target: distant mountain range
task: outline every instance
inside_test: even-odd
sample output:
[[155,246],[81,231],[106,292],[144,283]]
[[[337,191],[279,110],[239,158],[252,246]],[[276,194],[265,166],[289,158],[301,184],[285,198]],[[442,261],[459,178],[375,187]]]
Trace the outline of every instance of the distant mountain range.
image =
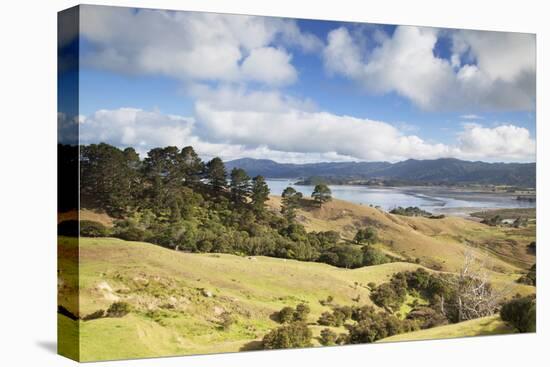
[[431,160],[419,160],[411,159],[397,163],[381,162],[333,162],[301,164],[278,163],[272,160],[243,158],[226,162],[226,167],[230,170],[235,167],[245,169],[250,176],[261,175],[268,178],[298,178],[319,177],[347,179],[401,181],[405,183],[428,184],[479,184],[508,185],[534,188],[536,184],[536,163],[488,163],[478,161],[474,162],[448,158]]

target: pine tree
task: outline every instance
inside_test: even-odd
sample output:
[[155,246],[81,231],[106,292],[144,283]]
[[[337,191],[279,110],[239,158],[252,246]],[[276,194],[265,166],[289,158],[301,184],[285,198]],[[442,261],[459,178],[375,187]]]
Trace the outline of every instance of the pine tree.
[[215,191],[220,192],[224,190],[227,184],[226,179],[227,174],[226,171],[225,166],[223,162],[219,157],[215,157],[210,161],[207,164],[206,170],[208,179],[210,184]]
[[329,201],[332,200],[331,191],[330,189],[327,185],[323,184],[317,184],[315,187],[311,196],[319,205],[320,206],[324,203]]
[[286,219],[290,222],[294,220],[296,215],[296,210],[299,205],[299,203],[303,196],[302,193],[298,192],[292,187],[286,187],[282,194],[281,212]]
[[245,170],[238,168],[233,168],[231,172],[231,178],[230,187],[232,199],[236,204],[240,204],[245,203],[250,193],[251,184],[250,183],[250,178],[247,174]]
[[251,203],[254,209],[258,212],[262,212],[265,207],[265,203],[269,198],[270,191],[268,186],[263,176],[255,176],[253,180],[251,191]]

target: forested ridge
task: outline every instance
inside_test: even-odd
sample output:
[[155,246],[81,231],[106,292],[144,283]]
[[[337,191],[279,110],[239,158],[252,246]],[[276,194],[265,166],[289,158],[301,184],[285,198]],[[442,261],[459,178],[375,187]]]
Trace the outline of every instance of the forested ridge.
[[325,185],[318,185],[311,198],[304,198],[302,194],[289,187],[282,193],[283,203],[279,214],[267,209],[265,203],[271,194],[263,176],[250,177],[244,169],[234,168],[228,173],[222,160],[216,157],[204,163],[191,146],[180,150],[176,147],[154,148],[142,160],[133,148],[119,149],[108,144],[100,143],[80,147],[80,196],[82,208],[101,210],[118,219],[113,229],[102,228],[96,223],[81,222],[81,234],[86,235],[101,236],[108,235],[128,240],[147,241],[161,246],[189,252],[213,252],[249,255],[261,255],[309,261],[322,262],[341,267],[352,268],[386,262],[391,259],[370,246],[373,241],[359,240],[352,243],[342,241],[338,232],[332,231],[307,233],[304,227],[296,221],[295,212],[299,206],[320,206],[331,198],[330,189]]

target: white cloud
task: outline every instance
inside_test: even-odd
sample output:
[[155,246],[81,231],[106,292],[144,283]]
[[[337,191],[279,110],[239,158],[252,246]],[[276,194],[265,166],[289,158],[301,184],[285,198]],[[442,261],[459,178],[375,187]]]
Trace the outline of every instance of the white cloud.
[[[290,162],[297,163],[327,161],[350,161],[356,158],[343,156],[335,152],[306,153],[278,151],[269,148],[264,145],[260,145],[250,148],[237,144],[212,143],[204,140],[197,136],[196,125],[193,118],[174,115],[169,115],[156,111],[146,111],[135,108],[121,108],[113,110],[99,110],[90,115],[80,119],[80,140],[82,144],[87,144],[103,142],[122,148],[129,147],[134,147],[142,157],[146,156],[147,151],[156,147],[171,146],[185,147],[191,144],[204,159],[209,159],[215,156],[220,156],[227,160],[245,157],[256,158],[269,158],[281,162]],[[68,122],[65,114],[58,115],[61,122]],[[74,136],[78,130],[70,129]],[[71,119],[70,123],[76,123],[76,119]]]
[[81,19],[81,34],[92,44],[83,56],[85,65],[123,72],[157,74],[173,77],[183,80],[213,80],[231,82],[252,80],[268,84],[282,85],[293,82],[296,78],[296,71],[291,64],[291,55],[285,48],[297,48],[305,52],[311,52],[322,47],[322,43],[315,35],[302,33],[294,21],[275,18],[190,12],[173,12],[169,11],[95,6],[82,6]]
[[[409,99],[422,108],[427,110],[448,109],[463,109],[474,108],[478,109],[527,110],[533,109],[535,94],[535,36],[526,34],[474,31],[441,31],[437,29],[409,26],[398,26],[391,37],[383,38],[376,44],[359,47],[363,42],[355,37],[344,27],[331,31],[326,39],[328,43],[323,52],[325,66],[328,72],[342,75],[358,82],[368,90],[377,93],[395,92]],[[434,52],[438,38],[450,35],[453,55],[449,59],[438,57]],[[460,60],[472,60],[467,62]]]
[[270,47],[265,47],[252,50],[250,54],[244,61],[241,66],[243,77],[249,80],[258,81],[273,85],[280,85],[293,83],[297,77],[296,71],[291,64],[291,56],[283,50]]
[[337,115],[326,112],[309,112],[290,108],[284,111],[268,112],[249,110],[220,109],[206,101],[199,101],[196,105],[196,117],[203,134],[214,141],[242,145],[250,148],[265,146],[274,150],[301,153],[324,153],[335,152],[339,155],[353,157],[359,160],[402,160],[410,157],[423,158],[431,158],[447,154],[447,147],[441,144],[430,144],[413,135],[407,136],[391,125],[384,122]]
[[505,124],[493,128],[489,128],[476,124],[466,124],[463,132],[459,134],[458,145],[460,152],[460,156],[467,159],[483,159],[483,157],[490,157],[494,160],[509,161],[534,161],[536,153],[536,144],[534,139],[532,139],[528,130],[524,128],[515,126],[511,124]]
[[[326,112],[300,109],[300,106],[309,106],[273,92],[266,94],[264,100],[269,101],[256,109],[246,101],[247,92],[237,91],[231,104],[228,89],[219,93],[210,90],[211,98],[203,91],[202,100],[197,102],[195,118],[163,114],[158,111],[147,111],[131,108],[123,108],[115,110],[100,110],[81,119],[80,132],[82,144],[105,142],[121,147],[133,146],[143,155],[153,147],[173,145],[180,147],[192,145],[204,159],[219,156],[226,160],[245,157],[273,159],[280,162],[359,161],[398,161],[410,158],[427,159],[450,157],[473,160],[496,161],[533,161],[535,157],[535,143],[526,129],[509,124],[488,128],[475,124],[466,124],[453,145],[427,142],[415,135],[408,135],[387,122],[337,115]],[[254,92],[251,96],[253,101],[262,100],[261,92]],[[224,102],[217,106],[218,101]]]
[[142,152],[157,147],[174,145],[179,146],[191,136],[194,122],[192,118],[163,114],[157,111],[145,111],[135,108],[121,108],[114,110],[99,110],[92,114],[83,118],[80,125],[80,140],[82,144],[105,142],[120,147],[133,147]]

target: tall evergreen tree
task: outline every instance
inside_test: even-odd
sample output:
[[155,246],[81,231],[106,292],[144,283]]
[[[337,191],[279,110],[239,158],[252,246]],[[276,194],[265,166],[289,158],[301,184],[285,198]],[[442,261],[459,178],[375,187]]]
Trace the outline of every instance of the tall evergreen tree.
[[299,203],[303,196],[301,192],[297,192],[294,188],[290,187],[286,187],[282,194],[281,212],[285,218],[289,221],[294,221],[296,214],[296,210],[299,206]]
[[236,204],[240,204],[245,203],[250,193],[250,189],[251,185],[250,182],[250,178],[247,174],[245,170],[238,168],[233,168],[230,175],[231,177],[230,187],[232,199]]
[[262,212],[265,207],[265,203],[269,198],[270,191],[264,177],[259,175],[253,178],[251,193],[251,201],[252,205],[257,212]]
[[117,148],[107,144],[101,143],[81,147],[80,152],[80,196],[82,205],[95,208],[100,208],[115,216],[123,214],[133,203],[134,199],[132,195],[132,184],[137,177],[135,157],[131,157],[130,150],[128,155],[124,152]]
[[225,166],[223,162],[219,157],[216,157],[207,163],[206,170],[206,174],[210,184],[215,191],[219,192],[223,191],[227,184],[226,179],[227,174],[226,171]]
[[145,180],[148,182],[148,196],[153,209],[158,212],[162,211],[167,204],[168,199],[178,192],[182,185],[183,180],[182,163],[181,156],[178,148],[174,146],[167,146],[169,147],[151,149],[144,160],[142,169]]
[[332,200],[331,191],[329,187],[325,184],[317,184],[314,188],[314,189],[311,196],[319,205],[320,206],[324,203],[329,201]]
[[181,151],[181,161],[184,178],[185,182],[188,186],[192,186],[198,183],[205,169],[205,165],[197,154],[191,146],[186,146]]

